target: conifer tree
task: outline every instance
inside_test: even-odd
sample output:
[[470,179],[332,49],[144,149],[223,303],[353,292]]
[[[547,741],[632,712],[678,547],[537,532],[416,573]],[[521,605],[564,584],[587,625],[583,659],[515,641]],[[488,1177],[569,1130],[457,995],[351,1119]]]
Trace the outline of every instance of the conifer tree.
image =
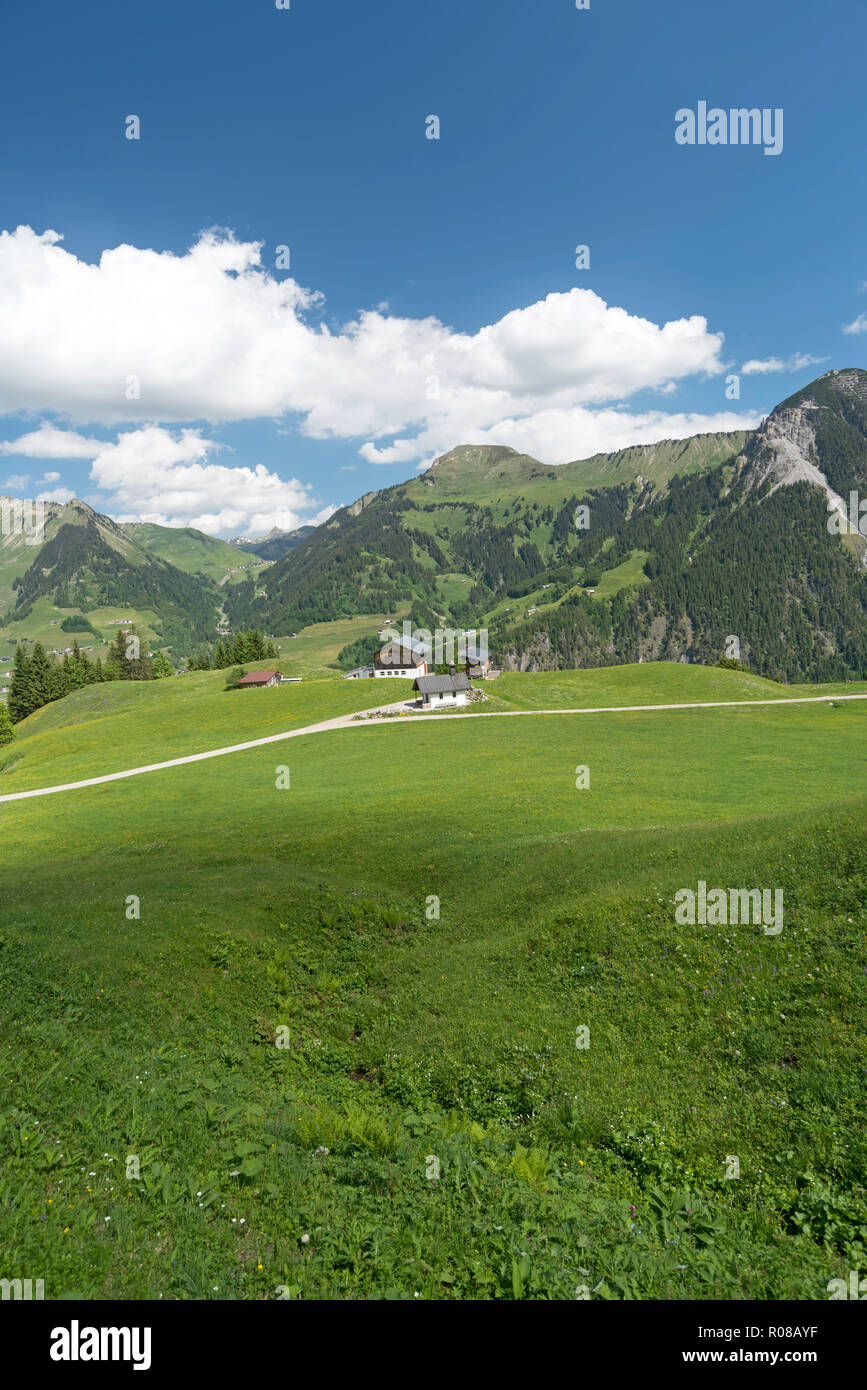
[[8,710],[13,721],[18,722],[26,717],[35,708],[30,697],[29,674],[29,662],[23,643],[19,642],[16,648],[14,667],[8,698]]

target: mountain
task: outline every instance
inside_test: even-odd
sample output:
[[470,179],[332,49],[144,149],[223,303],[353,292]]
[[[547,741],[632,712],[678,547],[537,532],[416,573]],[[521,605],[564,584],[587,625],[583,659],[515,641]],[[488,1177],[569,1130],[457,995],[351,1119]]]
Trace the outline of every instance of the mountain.
[[[661,659],[714,663],[738,645],[754,671],[781,680],[833,680],[867,676],[867,577],[863,539],[829,531],[828,497],[839,509],[856,490],[867,496],[867,372],[851,369],[828,373],[777,407],[756,431],[644,445],[555,468],[504,447],[459,446],[410,482],[367,494],[329,519],[255,581],[235,585],[226,606],[233,625],[252,623],[272,632],[359,613],[408,612],[419,626],[488,627],[492,649],[506,666],[543,669]],[[578,503],[589,509],[578,525]]]
[[122,523],[120,529],[149,554],[165,560],[188,574],[201,574],[218,583],[231,571],[246,563],[250,557],[248,551],[192,528],[177,528],[148,523]]
[[5,638],[26,635],[28,622],[35,623],[38,635],[49,620],[54,627],[71,611],[88,615],[98,610],[118,608],[137,622],[143,613],[153,638],[182,656],[193,644],[213,636],[217,621],[219,594],[213,580],[202,574],[191,574],[150,552],[135,538],[134,529],[123,527],[77,499],[64,504],[46,503],[44,532],[41,544],[28,546],[23,535],[0,535],[0,596],[6,609],[2,625]]
[[262,537],[236,537],[231,539],[230,545],[264,560],[274,561],[291,551],[316,529],[313,525],[305,525],[287,533],[275,527]]
[[664,440],[651,445],[640,445],[562,465],[547,465],[504,446],[459,446],[435,461],[421,478],[405,485],[406,496],[418,502],[443,499],[464,500],[480,504],[495,504],[504,485],[513,494],[518,487],[525,499],[553,501],[557,496],[581,495],[591,488],[609,487],[632,480],[638,475],[660,486],[675,476],[702,471],[729,458],[743,447],[748,434],[741,432],[703,434],[684,440]]

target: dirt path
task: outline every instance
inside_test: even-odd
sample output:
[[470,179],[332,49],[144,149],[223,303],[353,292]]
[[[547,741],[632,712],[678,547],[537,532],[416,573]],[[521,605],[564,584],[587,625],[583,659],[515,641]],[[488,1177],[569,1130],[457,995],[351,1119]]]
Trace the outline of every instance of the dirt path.
[[[101,784],[264,746],[297,737],[342,728],[378,727],[381,721],[357,719],[355,715],[374,711],[356,711],[351,713],[297,729],[217,749],[185,756],[70,783],[0,795],[0,803],[38,797]],[[725,709],[747,706],[774,706],[819,703],[825,704],[867,699],[867,694],[789,698],[583,708],[467,712],[463,713],[440,712],[428,714],[416,713],[407,718],[387,721],[388,725],[410,726],[431,720],[450,722],[454,720],[541,715],[590,715],[716,708]],[[413,709],[406,700],[375,708],[382,710]]]

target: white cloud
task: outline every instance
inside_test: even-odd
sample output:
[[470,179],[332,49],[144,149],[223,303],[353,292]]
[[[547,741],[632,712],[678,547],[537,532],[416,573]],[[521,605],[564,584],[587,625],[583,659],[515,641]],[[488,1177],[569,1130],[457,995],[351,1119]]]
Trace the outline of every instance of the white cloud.
[[867,332],[867,313],[862,312],[855,320],[848,324],[842,325],[842,330],[844,334],[855,335]]
[[[700,433],[723,432],[757,427],[762,417],[757,414],[744,415],[725,411],[710,415],[688,413],[670,414],[657,410],[634,415],[611,408],[597,411],[575,409],[541,412],[530,418],[500,421],[493,430],[475,432],[461,442],[471,444],[503,444],[549,463],[558,464],[639,444],[657,442],[663,439],[683,439]],[[423,464],[432,461],[433,454]]]
[[155,425],[121,433],[116,444],[101,444],[89,475],[110,499],[111,514],[119,521],[147,521],[170,526],[190,526],[215,535],[266,532],[275,526],[285,530],[326,519],[336,509],[326,508],[310,516],[315,501],[308,486],[294,479],[287,482],[261,464],[254,467],[232,467],[211,462],[209,456],[219,446],[195,429],[184,429],[175,434]]
[[[616,414],[609,407],[643,389],[670,393],[683,378],[720,375],[723,338],[698,315],[659,325],[607,304],[589,289],[573,289],[511,312],[474,333],[457,332],[433,317],[417,320],[388,315],[383,304],[333,331],[317,320],[323,297],[288,279],[277,280],[261,265],[261,247],[220,233],[207,233],[183,256],[124,245],[105,252],[94,266],[63,250],[57,233],[21,227],[0,237],[0,412],[49,410],[76,422],[162,424],[294,416],[308,437],[361,439],[363,457],[378,463],[412,461],[481,435],[503,439],[502,430],[521,429],[551,439],[548,457],[574,457],[617,445],[630,430],[641,432],[655,418],[659,437],[673,437],[680,416]],[[210,516],[245,508],[239,495],[201,513]],[[82,458],[95,443],[78,434],[67,444]],[[138,378],[140,399],[127,400],[127,380]],[[45,426],[31,447],[48,446]],[[705,417],[694,417],[698,428],[714,428]]]
[[91,439],[69,430],[60,429],[45,422],[36,430],[23,435],[16,439],[0,443],[0,454],[17,455],[34,458],[45,458],[84,459],[91,458],[104,446],[102,441]]
[[54,483],[60,480],[60,474],[57,472],[46,472],[40,481],[46,483]]
[[827,361],[828,357],[818,357],[808,354],[796,353],[787,359],[773,357],[766,359],[751,359],[745,362],[741,368],[742,375],[778,373],[783,372],[795,372]]
[[60,503],[64,503],[72,500],[75,495],[73,491],[65,487],[61,487],[38,493],[36,501],[51,501]]
[[15,491],[25,489],[30,481],[30,475],[10,475],[5,481],[3,486]]

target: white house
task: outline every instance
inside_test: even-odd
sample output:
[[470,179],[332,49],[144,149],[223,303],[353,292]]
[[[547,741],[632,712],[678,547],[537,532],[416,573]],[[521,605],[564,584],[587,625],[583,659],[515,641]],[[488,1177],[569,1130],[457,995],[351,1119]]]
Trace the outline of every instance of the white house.
[[440,708],[447,705],[466,705],[470,686],[469,679],[465,672],[456,674],[448,675],[422,675],[414,681],[413,689],[421,694],[424,707],[429,709]]
[[428,668],[428,652],[424,644],[413,639],[406,639],[389,642],[375,654],[373,672],[374,677],[400,677],[413,679],[426,675]]

